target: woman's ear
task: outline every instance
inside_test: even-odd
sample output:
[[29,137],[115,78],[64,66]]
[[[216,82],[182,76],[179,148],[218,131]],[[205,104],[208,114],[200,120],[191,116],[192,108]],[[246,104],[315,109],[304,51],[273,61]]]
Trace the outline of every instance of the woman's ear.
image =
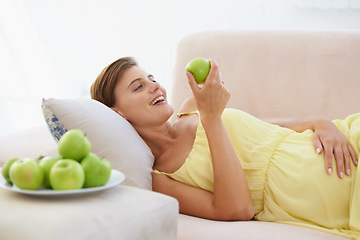
[[110,109],[111,109],[121,116],[125,118],[126,119],[120,111],[113,107],[110,107]]

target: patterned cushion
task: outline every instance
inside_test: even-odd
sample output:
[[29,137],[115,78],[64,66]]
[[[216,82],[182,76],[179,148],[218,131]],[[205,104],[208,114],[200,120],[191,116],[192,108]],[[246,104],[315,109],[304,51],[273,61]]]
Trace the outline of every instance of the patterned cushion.
[[50,132],[57,143],[61,137],[67,130],[64,126],[59,120],[47,107],[43,104],[41,105],[44,117]]

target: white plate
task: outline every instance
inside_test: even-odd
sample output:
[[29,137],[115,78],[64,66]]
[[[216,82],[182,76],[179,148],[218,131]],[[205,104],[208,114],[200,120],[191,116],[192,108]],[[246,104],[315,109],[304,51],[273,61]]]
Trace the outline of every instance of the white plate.
[[[6,182],[6,181],[1,174],[0,183],[0,187],[1,187],[7,190],[20,193],[29,195],[42,196],[57,196],[78,195],[85,194],[87,193],[101,191],[115,186],[119,184],[124,181],[125,177],[125,175],[121,172],[116,170],[112,170],[110,178],[107,183],[103,186],[90,188],[84,188],[76,190],[53,190],[49,189],[29,190],[23,190],[18,188],[14,185],[12,185]],[[0,167],[0,171],[1,173],[1,169]]]

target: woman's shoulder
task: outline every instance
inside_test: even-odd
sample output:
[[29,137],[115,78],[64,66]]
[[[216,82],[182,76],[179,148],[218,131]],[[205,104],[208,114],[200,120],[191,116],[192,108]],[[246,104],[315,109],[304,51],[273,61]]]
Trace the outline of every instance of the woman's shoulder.
[[181,118],[182,116],[191,115],[195,113],[198,113],[198,111],[196,103],[194,97],[190,97],[185,100],[180,108],[179,113],[177,115],[178,118]]
[[182,113],[194,112],[198,110],[197,107],[196,102],[193,96],[188,98],[183,102],[183,103],[180,108],[179,112]]

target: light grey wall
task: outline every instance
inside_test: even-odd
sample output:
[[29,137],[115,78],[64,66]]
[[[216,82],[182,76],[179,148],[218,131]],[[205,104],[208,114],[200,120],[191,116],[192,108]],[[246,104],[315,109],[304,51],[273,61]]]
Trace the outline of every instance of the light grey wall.
[[171,86],[172,69],[174,64],[177,43],[184,37],[195,32],[213,30],[266,29],[310,29],[314,30],[335,29],[360,29],[360,0],[204,0],[183,0],[179,1],[163,0],[136,0],[132,1],[112,0],[0,0],[0,63],[2,67],[0,73],[1,86],[0,91],[0,136],[19,130],[45,124],[40,111],[41,97],[89,97],[89,87],[101,70],[109,63],[123,56],[134,56],[145,70],[152,73],[160,83],[170,90]]

